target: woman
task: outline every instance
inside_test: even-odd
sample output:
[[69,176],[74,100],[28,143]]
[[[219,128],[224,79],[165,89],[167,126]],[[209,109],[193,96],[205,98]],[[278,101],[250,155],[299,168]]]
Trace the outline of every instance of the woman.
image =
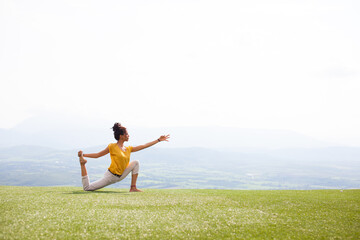
[[[107,148],[102,151],[98,153],[85,154],[80,150],[78,154],[80,160],[81,170],[83,189],[86,191],[93,191],[104,187],[122,180],[132,171],[132,176],[131,183],[130,192],[143,192],[136,188],[136,183],[138,175],[139,169],[139,161],[132,161],[129,163],[130,159],[130,155],[132,152],[136,152],[154,145],[162,141],[168,141],[169,135],[164,135],[157,139],[153,141],[146,144],[134,147],[130,146],[124,146],[124,142],[129,141],[129,136],[126,128],[119,123],[115,123],[113,127],[114,136],[118,143],[110,143]],[[107,154],[110,153],[111,163],[109,168],[105,173],[103,178],[94,182],[90,183],[89,179],[85,165],[87,162],[84,157],[94,158],[98,158]]]

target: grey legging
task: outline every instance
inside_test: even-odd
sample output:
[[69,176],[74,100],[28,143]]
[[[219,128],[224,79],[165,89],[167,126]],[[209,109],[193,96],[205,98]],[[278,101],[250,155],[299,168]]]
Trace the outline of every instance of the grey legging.
[[105,172],[104,177],[94,182],[90,183],[89,178],[88,176],[82,176],[82,180],[83,188],[86,191],[93,191],[102,188],[111,184],[113,184],[122,180],[131,172],[133,173],[131,174],[138,174],[139,170],[139,161],[135,160],[136,161],[131,161],[128,166],[120,177],[114,175],[108,171]]

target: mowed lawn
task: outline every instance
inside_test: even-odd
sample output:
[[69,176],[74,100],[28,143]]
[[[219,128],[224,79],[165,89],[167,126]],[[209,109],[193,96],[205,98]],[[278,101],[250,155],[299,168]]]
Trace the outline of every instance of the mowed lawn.
[[166,190],[144,189],[144,193],[128,193],[128,190],[107,188],[93,192],[84,192],[81,188],[73,187],[22,187],[0,186],[0,239],[360,239],[360,190],[313,190],[309,191],[281,190],[277,191],[227,190]]

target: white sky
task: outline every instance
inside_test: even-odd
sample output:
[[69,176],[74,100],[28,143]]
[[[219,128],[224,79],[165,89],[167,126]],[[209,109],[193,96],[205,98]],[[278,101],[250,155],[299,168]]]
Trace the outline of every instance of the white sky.
[[360,13],[360,1],[266,1],[120,1],[116,0],[100,1],[79,0],[57,1],[40,1],[0,0],[0,105],[1,111],[0,128],[10,128],[29,117],[46,111],[67,114],[82,113],[85,119],[99,117],[142,126],[232,126],[244,128],[288,129],[324,140],[360,147]]

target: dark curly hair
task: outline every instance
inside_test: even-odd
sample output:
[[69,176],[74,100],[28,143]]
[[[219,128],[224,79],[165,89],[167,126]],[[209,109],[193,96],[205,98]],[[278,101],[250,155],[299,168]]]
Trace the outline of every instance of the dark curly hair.
[[127,129],[125,127],[121,126],[121,124],[117,122],[116,122],[112,128],[114,132],[114,137],[117,141],[118,139],[119,141],[120,135],[123,135],[127,133]]

